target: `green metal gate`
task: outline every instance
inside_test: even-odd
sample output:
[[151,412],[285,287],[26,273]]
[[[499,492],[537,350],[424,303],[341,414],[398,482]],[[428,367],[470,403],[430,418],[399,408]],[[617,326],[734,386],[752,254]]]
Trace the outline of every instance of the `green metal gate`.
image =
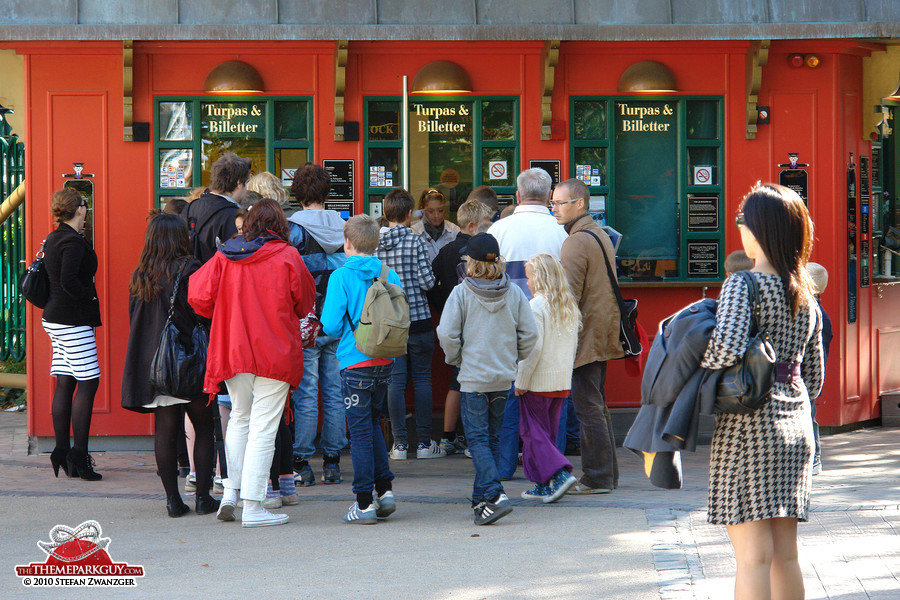
[[[25,207],[21,204],[0,226],[0,299],[0,360],[11,359],[17,361],[25,359],[25,302],[17,288],[19,276],[25,265]],[[24,179],[24,144],[18,141],[18,136],[11,133],[10,128],[5,119],[5,114],[0,114],[0,202],[9,197]]]

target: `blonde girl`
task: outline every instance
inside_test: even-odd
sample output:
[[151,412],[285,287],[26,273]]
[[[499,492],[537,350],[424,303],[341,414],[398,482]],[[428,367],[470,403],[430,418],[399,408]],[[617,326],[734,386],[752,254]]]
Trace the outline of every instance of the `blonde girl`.
[[545,503],[556,502],[578,480],[571,475],[572,465],[555,445],[561,411],[569,394],[581,320],[581,315],[559,260],[549,254],[543,253],[537,255],[527,262],[525,268],[527,284],[533,295],[530,305],[537,323],[539,335],[534,349],[528,357],[519,363],[514,392],[519,396],[521,409],[520,434],[523,444],[523,465],[526,477],[536,485],[521,495],[526,499],[540,499]]

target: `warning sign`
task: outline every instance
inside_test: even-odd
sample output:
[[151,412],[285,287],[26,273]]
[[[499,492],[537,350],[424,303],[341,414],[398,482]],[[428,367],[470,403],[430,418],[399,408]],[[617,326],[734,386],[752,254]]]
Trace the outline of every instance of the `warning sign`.
[[281,177],[282,183],[286,188],[291,186],[296,169],[294,168],[283,168],[281,171]]
[[694,166],[694,185],[712,185],[712,166]]
[[507,160],[494,160],[489,162],[489,179],[498,179],[502,180],[508,178]]

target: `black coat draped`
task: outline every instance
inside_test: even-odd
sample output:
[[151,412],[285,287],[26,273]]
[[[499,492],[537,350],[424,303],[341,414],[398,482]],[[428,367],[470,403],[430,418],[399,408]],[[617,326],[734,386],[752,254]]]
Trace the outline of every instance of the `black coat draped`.
[[[162,292],[148,303],[133,296],[129,297],[129,309],[130,331],[126,353],[122,384],[121,402],[123,408],[139,412],[153,412],[143,406],[152,402],[157,393],[149,383],[150,365],[158,346],[161,334],[167,318],[170,298],[174,287],[176,276],[174,275],[162,282]],[[189,344],[191,332],[198,318],[187,301],[189,276],[199,269],[201,264],[196,258],[189,258],[186,264],[176,299],[173,320],[185,342]]]

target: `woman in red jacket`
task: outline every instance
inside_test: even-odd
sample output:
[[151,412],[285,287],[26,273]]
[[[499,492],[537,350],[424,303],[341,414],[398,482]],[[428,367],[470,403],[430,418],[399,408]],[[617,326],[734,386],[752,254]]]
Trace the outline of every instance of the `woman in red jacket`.
[[205,385],[206,393],[217,393],[220,381],[225,381],[232,401],[232,411],[225,439],[228,475],[224,482],[225,492],[217,515],[220,520],[232,521],[239,495],[244,501],[242,527],[253,527],[284,524],[288,515],[270,513],[263,507],[273,454],[276,431],[290,388],[296,388],[302,378],[302,357],[300,321],[312,308],[315,296],[314,282],[296,249],[288,244],[289,228],[281,207],[272,199],[263,199],[252,207],[244,221],[243,234],[226,242],[211,259],[190,278],[189,301],[197,314],[212,319]]

